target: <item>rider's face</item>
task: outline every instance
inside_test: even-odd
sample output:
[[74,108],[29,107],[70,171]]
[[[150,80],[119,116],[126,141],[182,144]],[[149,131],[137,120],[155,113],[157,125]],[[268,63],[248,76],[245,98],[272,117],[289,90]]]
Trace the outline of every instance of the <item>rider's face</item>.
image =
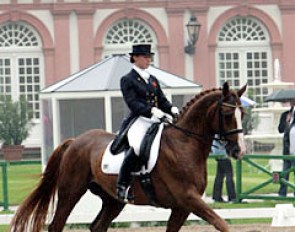
[[134,61],[135,61],[134,64],[138,67],[142,69],[147,69],[149,66],[151,62],[152,58],[152,56],[150,55],[137,55],[133,57]]

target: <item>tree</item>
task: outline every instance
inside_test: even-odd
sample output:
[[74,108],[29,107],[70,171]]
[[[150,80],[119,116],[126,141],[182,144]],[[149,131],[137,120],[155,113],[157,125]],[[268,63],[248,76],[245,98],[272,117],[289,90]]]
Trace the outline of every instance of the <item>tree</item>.
[[24,97],[20,97],[19,101],[12,101],[11,96],[5,95],[1,95],[0,98],[0,139],[3,143],[3,145],[21,145],[23,141],[28,137],[32,124],[32,119],[33,115],[32,110],[28,107],[28,103]]

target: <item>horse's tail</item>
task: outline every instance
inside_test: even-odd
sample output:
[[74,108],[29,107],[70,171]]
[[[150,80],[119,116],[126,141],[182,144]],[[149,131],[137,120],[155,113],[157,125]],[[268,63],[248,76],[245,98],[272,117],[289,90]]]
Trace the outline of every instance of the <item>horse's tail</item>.
[[69,138],[56,148],[51,155],[45,170],[38,185],[35,189],[19,207],[17,210],[15,215],[11,222],[10,229],[11,232],[21,232],[28,231],[37,232],[41,231],[43,225],[45,224],[47,213],[51,199],[54,203],[54,197],[57,187],[57,183],[59,175],[59,169],[63,153],[64,153],[69,146],[74,140]]

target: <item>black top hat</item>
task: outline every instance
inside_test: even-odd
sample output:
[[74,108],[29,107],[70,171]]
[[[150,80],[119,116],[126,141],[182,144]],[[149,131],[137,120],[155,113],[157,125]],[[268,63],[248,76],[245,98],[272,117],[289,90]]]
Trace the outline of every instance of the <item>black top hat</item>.
[[133,55],[153,55],[155,54],[151,52],[151,45],[149,44],[140,44],[136,45],[133,45],[132,50],[132,52],[128,54],[132,56]]

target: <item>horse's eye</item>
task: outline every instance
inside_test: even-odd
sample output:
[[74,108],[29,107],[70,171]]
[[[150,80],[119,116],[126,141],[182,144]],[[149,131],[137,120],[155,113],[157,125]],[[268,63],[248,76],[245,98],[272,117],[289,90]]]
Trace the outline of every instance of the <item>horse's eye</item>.
[[233,117],[234,113],[234,111],[226,111],[228,112],[224,112],[223,114],[226,119],[231,119]]

